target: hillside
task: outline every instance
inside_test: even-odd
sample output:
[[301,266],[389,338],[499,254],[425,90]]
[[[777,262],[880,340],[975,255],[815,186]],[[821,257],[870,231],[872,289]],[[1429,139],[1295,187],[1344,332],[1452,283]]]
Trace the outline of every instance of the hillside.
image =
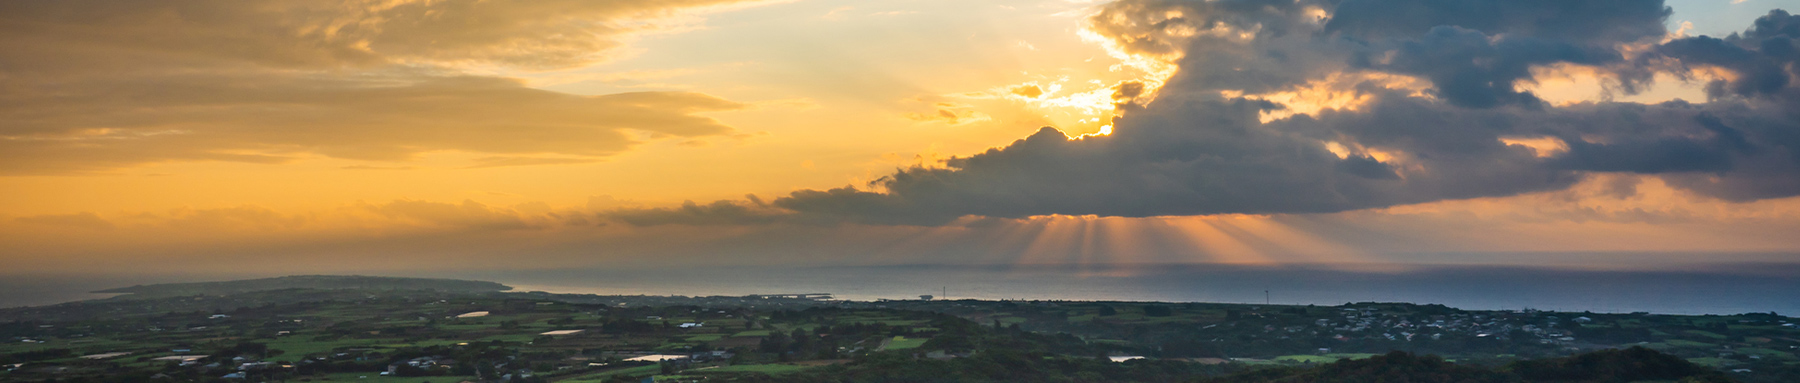
[[387,277],[371,276],[353,276],[307,275],[230,281],[141,285],[95,291],[95,293],[111,293],[128,294],[120,297],[129,299],[200,295],[221,295],[261,291],[291,289],[368,289],[391,290],[427,290],[449,292],[493,292],[511,290],[509,286],[493,282],[445,279]]
[[[0,312],[0,382],[143,382],[161,374],[173,381],[363,381],[374,382],[509,381],[505,376],[532,375],[524,382],[586,382],[694,381],[859,383],[938,382],[1437,383],[1628,383],[1792,383],[1800,380],[1792,318],[1766,313],[1708,316],[1462,310],[1443,306],[1393,303],[1355,303],[1338,306],[1288,306],[1213,303],[931,300],[875,302],[741,297],[611,296],[540,293],[449,292],[421,289],[294,288],[219,295],[89,301]],[[362,287],[336,276],[336,287]]]

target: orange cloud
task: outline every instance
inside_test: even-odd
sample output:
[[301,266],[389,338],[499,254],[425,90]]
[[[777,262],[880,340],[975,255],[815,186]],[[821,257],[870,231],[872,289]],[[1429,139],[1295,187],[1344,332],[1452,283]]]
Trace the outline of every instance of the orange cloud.
[[494,69],[537,70],[587,65],[617,57],[624,42],[639,34],[691,27],[692,11],[747,2],[738,0],[686,0],[647,2],[415,0],[255,1],[183,0],[164,2],[87,0],[63,2],[10,2],[0,5],[0,21],[9,32],[0,36],[1,99],[0,108],[0,175],[96,173],[151,163],[179,161],[220,161],[275,164],[316,156],[383,161],[405,160],[433,150],[520,155],[554,154],[592,158],[613,155],[651,138],[729,135],[735,130],[700,113],[742,109],[748,106],[701,93],[653,92],[584,96],[533,89],[520,80],[486,74]]

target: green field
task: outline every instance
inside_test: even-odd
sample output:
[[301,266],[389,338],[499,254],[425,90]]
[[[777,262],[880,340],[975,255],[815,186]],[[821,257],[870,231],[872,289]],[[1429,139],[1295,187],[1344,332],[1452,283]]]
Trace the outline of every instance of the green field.
[[903,336],[896,336],[886,345],[886,350],[895,350],[916,348],[925,344],[928,340],[928,338],[907,338]]
[[1670,339],[1663,342],[1671,346],[1676,347],[1712,348],[1717,346],[1715,344],[1709,343],[1677,339]]
[[436,326],[441,330],[456,331],[471,331],[495,329],[499,327],[495,324],[473,323],[456,323],[452,324],[440,324]]
[[1340,354],[1310,355],[1287,355],[1274,358],[1273,360],[1284,362],[1313,363],[1329,363],[1344,359],[1365,359],[1373,356],[1376,354],[1358,353],[1342,353]]
[[1327,363],[1334,362],[1340,359],[1321,355],[1287,355],[1274,358],[1273,360],[1283,362],[1314,363]]
[[1778,360],[1793,360],[1800,359],[1793,355],[1786,352],[1766,348],[1744,347],[1735,350],[1740,353]]
[[610,377],[618,375],[628,375],[626,376],[654,374],[661,371],[659,365],[647,365],[642,366],[611,370],[593,374],[581,376],[573,379],[558,381],[565,383],[601,382]]
[[469,376],[458,377],[454,376],[422,377],[395,377],[381,376],[375,372],[366,373],[340,373],[324,375],[320,377],[313,377],[311,381],[351,382],[384,383],[452,383],[475,380],[475,377]]
[[1711,367],[1718,368],[1738,364],[1737,361],[1728,359],[1713,357],[1707,357],[1703,358],[1688,358],[1687,360],[1694,363]]
[[719,340],[725,337],[723,334],[700,334],[696,335],[691,335],[686,337],[687,342],[710,342]]
[[354,347],[372,347],[379,343],[379,340],[367,339],[343,339],[323,341],[312,340],[313,336],[303,335],[296,335],[278,338],[267,343],[270,349],[282,350],[284,354],[273,359],[282,360],[297,360],[310,354],[324,354],[339,348]]
[[1687,330],[1682,333],[1689,335],[1693,335],[1700,336],[1708,338],[1717,339],[1726,339],[1728,336],[1707,331],[1701,330]]
[[759,364],[755,365],[738,365],[690,371],[696,373],[719,373],[752,372],[768,374],[772,375],[790,373],[800,371],[810,367],[782,364]]
[[328,354],[338,349],[345,348],[391,348],[441,346],[457,344],[463,341],[443,339],[430,340],[408,343],[402,343],[395,339],[343,339],[327,341],[314,341],[308,336],[288,336],[266,342],[270,349],[283,351],[281,355],[269,358],[276,361],[296,361],[309,355],[320,354]]
[[497,335],[480,338],[479,341],[495,341],[495,340],[507,342],[517,342],[521,343],[534,341],[533,340],[538,336],[534,334],[511,334],[507,335]]

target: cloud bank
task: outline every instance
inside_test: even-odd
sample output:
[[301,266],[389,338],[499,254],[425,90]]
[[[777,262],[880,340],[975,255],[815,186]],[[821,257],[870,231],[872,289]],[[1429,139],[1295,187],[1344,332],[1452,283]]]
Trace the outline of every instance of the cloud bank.
[[[1663,27],[1671,11],[1659,0],[1557,1],[1437,0],[1227,0],[1211,1],[1125,0],[1103,6],[1088,20],[1089,28],[1129,52],[1170,62],[1180,69],[1153,97],[1122,97],[1112,135],[1072,137],[1049,127],[1009,145],[931,166],[905,168],[862,187],[799,191],[773,200],[723,201],[665,209],[619,210],[612,217],[637,225],[782,222],[848,222],[939,226],[965,216],[1014,218],[1047,215],[1139,216],[1328,213],[1403,205],[1563,190],[1602,174],[1631,174],[1655,177],[1678,191],[1740,203],[1800,195],[1800,85],[1790,80],[1800,73],[1800,17],[1774,9],[1744,32],[1722,38],[1673,36]],[[1707,98],[1650,104],[1597,100],[1553,105],[1530,90],[1542,70],[1576,70],[1601,79],[1614,94],[1631,94],[1650,87],[1658,75],[1706,83]]]
[[483,73],[561,69],[592,64],[625,55],[622,46],[636,35],[691,27],[691,11],[743,2],[739,0],[603,1],[174,0],[170,1],[79,0],[75,1],[13,1],[0,4],[0,175],[82,174],[169,161],[221,161],[275,163],[316,156],[379,161],[405,160],[430,151],[463,151],[524,158],[475,166],[564,163],[572,160],[533,157],[545,155],[604,157],[654,138],[729,135],[735,130],[701,113],[742,109],[745,105],[700,93],[658,92],[581,96],[531,89],[518,80]]

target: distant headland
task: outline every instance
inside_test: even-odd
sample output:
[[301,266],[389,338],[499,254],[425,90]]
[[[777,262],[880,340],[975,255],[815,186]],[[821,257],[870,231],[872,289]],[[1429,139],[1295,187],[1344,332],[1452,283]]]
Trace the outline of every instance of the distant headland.
[[303,275],[256,279],[210,282],[153,284],[93,291],[99,293],[127,294],[117,298],[151,298],[199,295],[220,295],[262,291],[293,289],[366,289],[389,290],[424,290],[473,293],[507,291],[513,288],[496,282],[447,279],[387,277],[372,276]]

